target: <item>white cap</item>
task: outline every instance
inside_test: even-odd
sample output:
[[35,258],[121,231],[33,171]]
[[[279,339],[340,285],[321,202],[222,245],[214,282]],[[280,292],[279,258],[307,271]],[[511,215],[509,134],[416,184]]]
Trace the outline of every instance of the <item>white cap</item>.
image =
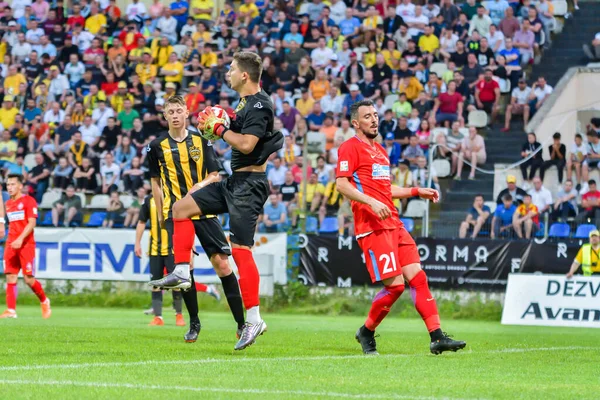
[[330,56],[330,60],[334,61],[338,61],[338,56],[337,54],[333,54]]
[[165,102],[166,101],[162,98],[158,98],[157,100],[156,98],[155,105],[160,106],[164,106]]
[[349,86],[349,90],[352,91],[358,91],[360,90],[358,85],[356,84],[352,84]]

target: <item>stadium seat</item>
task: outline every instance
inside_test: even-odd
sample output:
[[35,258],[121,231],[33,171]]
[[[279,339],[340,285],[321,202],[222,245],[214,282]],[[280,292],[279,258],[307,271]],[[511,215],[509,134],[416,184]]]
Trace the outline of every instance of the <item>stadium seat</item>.
[[187,47],[187,46],[179,44],[173,46],[173,52],[175,52],[177,54],[178,58],[181,58],[184,52],[186,51]]
[[43,194],[42,200],[38,207],[41,209],[51,209],[53,205],[53,203],[61,198],[61,192],[57,191],[47,191],[47,192]]
[[578,226],[574,237],[577,238],[583,238],[587,239],[589,237],[589,233],[592,231],[597,229],[596,225],[590,224],[585,224]]
[[459,132],[465,136],[467,137],[469,134],[469,128],[467,127],[461,127],[463,128],[459,128]]
[[413,218],[421,218],[425,215],[425,211],[427,207],[426,202],[422,200],[411,200],[408,204],[403,216]]
[[306,232],[313,233],[318,231],[318,220],[316,217],[312,217],[310,216],[306,218]]
[[80,198],[81,202],[82,209],[83,208],[85,208],[87,203],[87,200],[85,194],[80,192],[74,193]]
[[30,170],[36,166],[35,155],[34,153],[30,153],[26,155],[24,159],[24,164],[27,169]]
[[446,64],[442,62],[434,62],[430,67],[430,72],[435,72],[440,79],[441,79],[443,75],[447,70],[448,72],[448,68]]
[[52,213],[53,212],[49,211],[44,214],[43,218],[39,224],[41,226],[51,226],[53,225],[52,220]]
[[564,223],[555,223],[550,226],[549,233],[549,237],[562,238],[568,238],[570,234],[570,228],[568,224]]
[[477,128],[483,128],[487,126],[488,122],[488,117],[485,111],[478,110],[474,110],[468,113],[468,125],[473,126]]
[[308,14],[308,8],[309,8],[311,4],[309,3],[301,3],[298,11],[298,15]]
[[90,203],[87,207],[87,208],[100,209],[105,209],[108,207],[110,198],[109,195],[101,194],[97,195],[94,195],[91,200]]
[[483,203],[490,208],[490,212],[493,214],[494,213],[497,206],[497,203],[494,201],[487,201]]
[[337,217],[326,217],[323,221],[320,227],[319,232],[322,233],[337,233],[339,229],[338,221]]
[[432,167],[435,171],[438,177],[440,178],[444,178],[450,176],[451,172],[451,165],[449,161],[444,159],[437,159],[439,160],[434,160],[432,163]]
[[443,127],[437,127],[432,130],[432,134],[430,136],[430,141],[431,143],[435,143],[437,138],[439,134],[443,134],[445,137],[448,133],[448,129]]
[[565,16],[568,12],[568,5],[567,1],[563,0],[555,0],[551,2],[554,8],[554,16]]
[[393,104],[398,100],[399,96],[396,94],[390,94],[386,96],[384,100],[384,105],[385,105],[387,109],[392,109]]
[[89,220],[87,224],[87,227],[100,227],[108,214],[105,212],[93,212],[90,216]]
[[536,232],[535,237],[544,237],[545,235],[545,226],[543,222],[540,222],[540,227],[538,231]]
[[121,195],[120,198],[121,202],[122,202],[124,207],[127,208],[131,207],[131,206],[134,201],[134,200],[133,196],[129,195]]
[[414,220],[411,218],[400,218],[400,219],[404,225],[407,231],[411,234],[414,229]]

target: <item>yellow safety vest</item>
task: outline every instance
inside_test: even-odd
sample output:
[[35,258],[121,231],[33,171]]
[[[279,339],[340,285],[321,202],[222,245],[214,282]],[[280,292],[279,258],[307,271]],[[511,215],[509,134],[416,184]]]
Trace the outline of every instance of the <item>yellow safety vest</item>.
[[591,244],[586,244],[582,246],[582,269],[584,276],[590,276],[593,274],[592,267],[591,257],[592,251]]

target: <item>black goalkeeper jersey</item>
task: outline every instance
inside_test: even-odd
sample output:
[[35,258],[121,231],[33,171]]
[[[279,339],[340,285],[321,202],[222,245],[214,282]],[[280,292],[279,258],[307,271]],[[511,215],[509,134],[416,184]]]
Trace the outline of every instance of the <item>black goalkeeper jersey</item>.
[[273,132],[274,120],[275,115],[273,103],[267,93],[263,90],[255,94],[241,98],[239,103],[235,110],[236,117],[232,119],[230,129],[236,133],[255,135],[259,138],[258,142],[252,152],[248,154],[244,154],[240,151],[234,148],[232,149],[231,164],[232,171],[245,167],[255,165],[261,165],[265,163],[270,155],[280,149],[283,145],[283,135],[279,132]]

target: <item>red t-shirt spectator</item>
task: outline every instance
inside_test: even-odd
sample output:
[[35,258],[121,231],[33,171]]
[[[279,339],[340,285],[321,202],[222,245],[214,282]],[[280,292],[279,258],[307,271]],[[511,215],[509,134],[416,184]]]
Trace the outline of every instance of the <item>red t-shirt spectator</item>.
[[105,82],[101,84],[101,89],[106,95],[107,96],[111,96],[115,94],[117,92],[118,88],[118,82],[113,82],[111,83]]
[[455,93],[451,95],[447,93],[441,93],[438,97],[440,102],[439,111],[440,113],[449,114],[456,114],[458,110],[458,104],[463,101],[462,97],[459,93],[455,92]]
[[[589,191],[583,195],[582,196],[582,201],[586,200],[592,204],[596,204],[597,199],[600,198],[600,191],[596,190],[594,191]],[[586,211],[590,211],[594,208],[593,207],[590,207],[586,208]]]
[[[291,169],[291,171],[294,177],[294,181],[298,184],[300,184],[302,180],[302,170],[303,168],[298,166],[297,164],[294,164]],[[310,175],[311,175],[313,170],[311,166],[308,166],[307,171],[307,180]]]
[[90,47],[83,53],[86,55],[90,55],[94,56],[90,58],[85,64],[92,65],[95,63],[95,57],[99,55],[103,57],[104,59],[105,54],[104,50],[101,48],[94,49]]
[[499,87],[498,83],[494,80],[487,81],[484,79],[477,83],[476,87],[479,91],[479,98],[481,102],[485,102],[487,103],[496,101],[496,95],[495,90],[500,88]]
[[70,15],[67,20],[67,24],[71,27],[71,30],[76,24],[80,24],[81,26],[85,26],[85,18],[82,16],[80,15],[78,16]]
[[129,52],[136,48],[137,46],[138,39],[145,37],[140,33],[132,33],[125,30],[123,30],[119,35],[119,39],[121,40],[126,51]]

